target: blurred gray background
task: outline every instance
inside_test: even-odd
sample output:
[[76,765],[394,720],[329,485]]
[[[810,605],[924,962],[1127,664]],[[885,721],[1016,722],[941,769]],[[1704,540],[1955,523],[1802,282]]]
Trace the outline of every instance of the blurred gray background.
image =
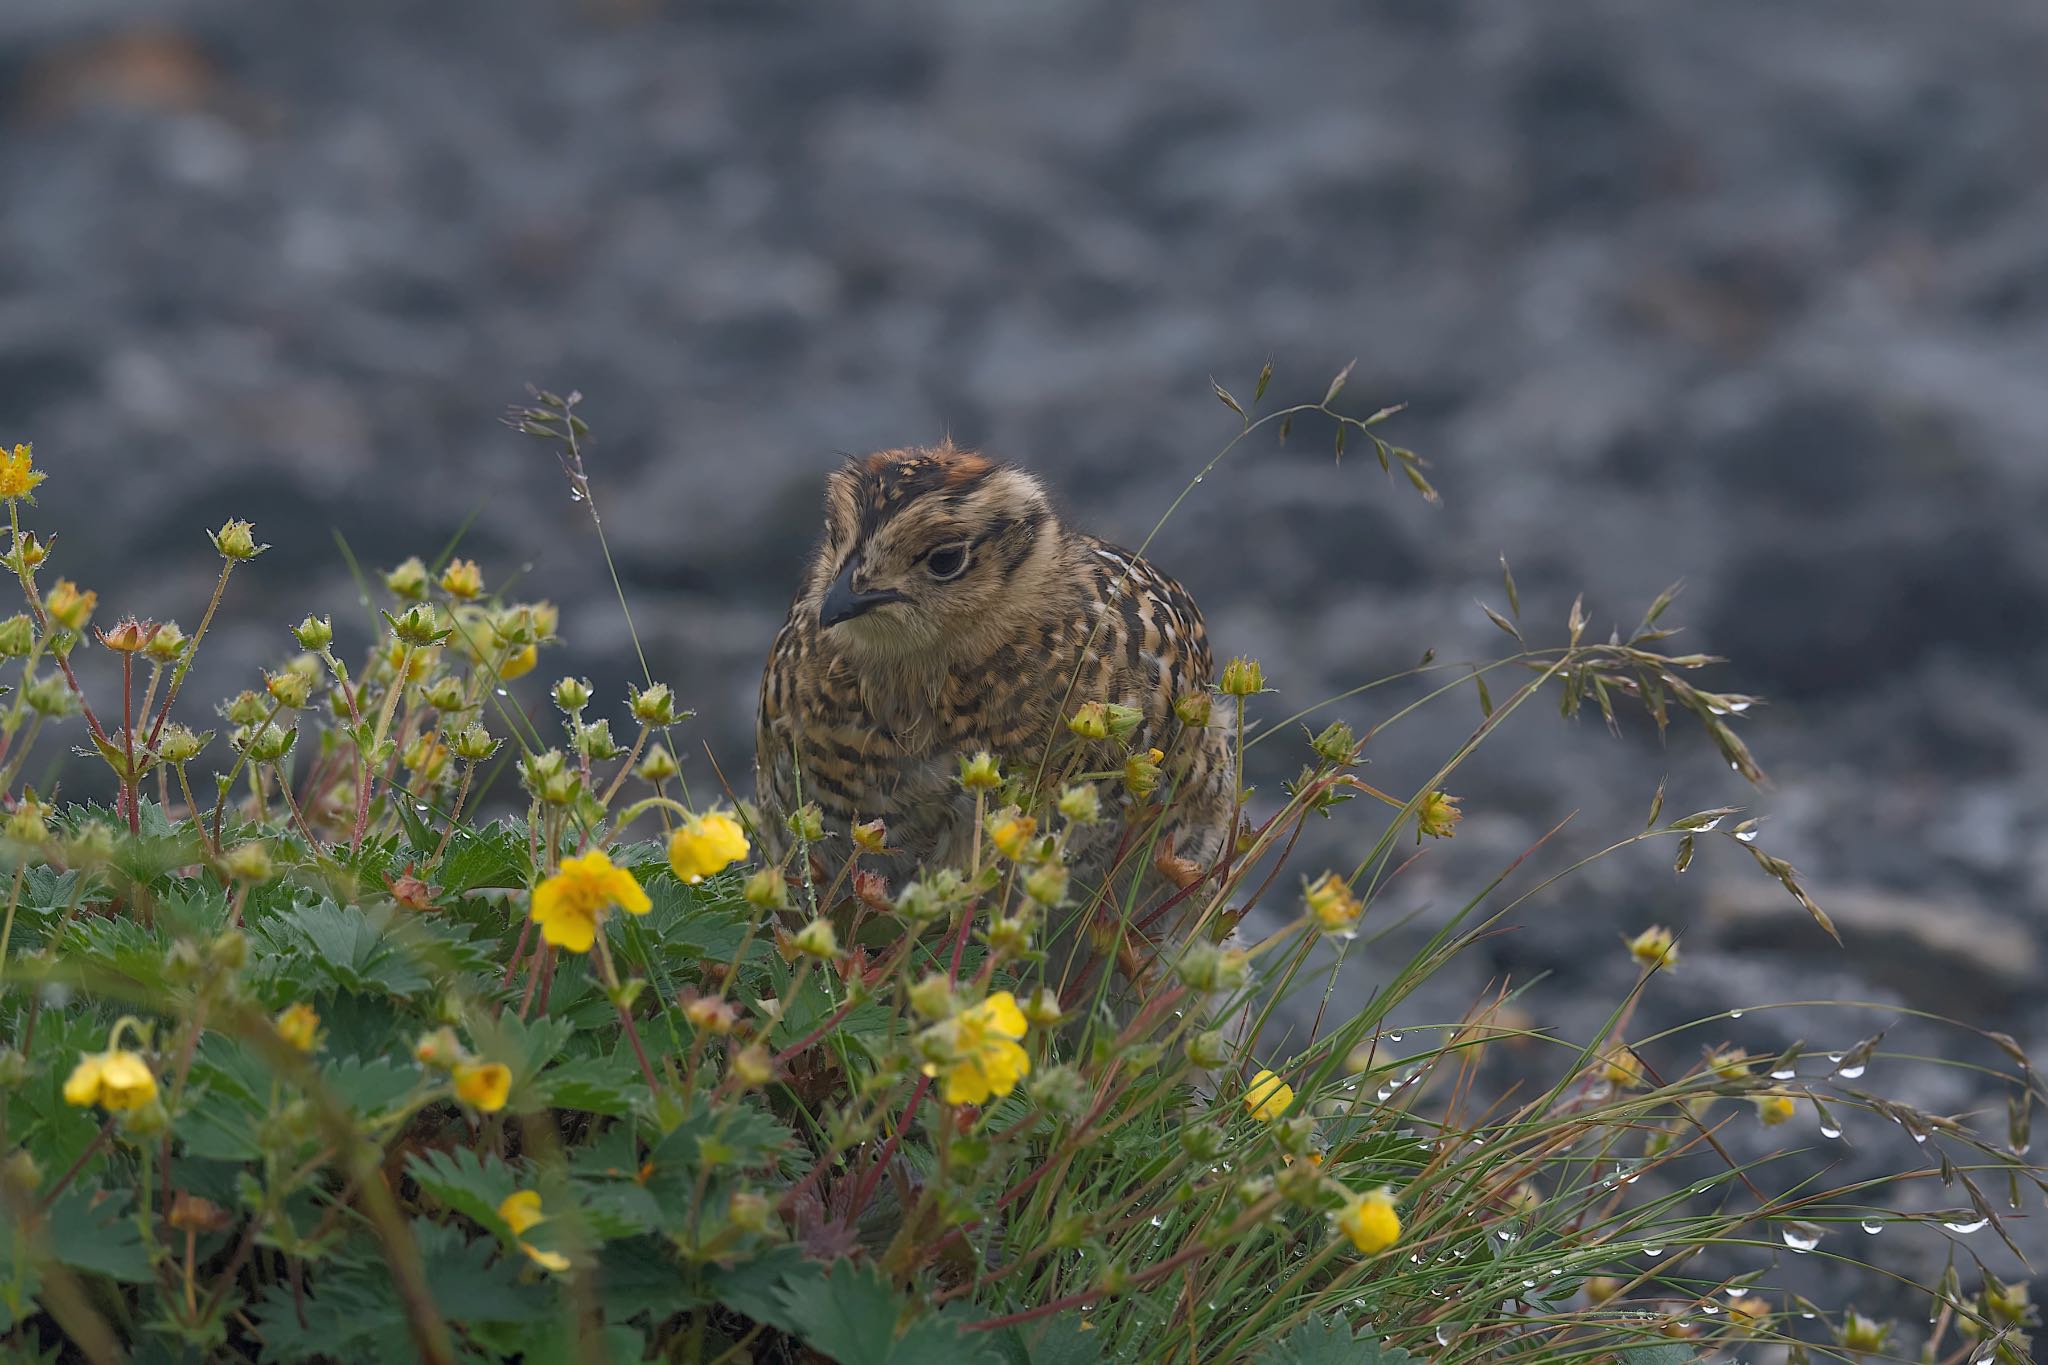
[[[1770,698],[1741,724],[1775,782],[1751,793],[1693,730],[1560,722],[1546,703],[1515,721],[1455,782],[1469,816],[1374,912],[1434,922],[1558,819],[1579,814],[1531,868],[1547,870],[1635,830],[1667,773],[1670,813],[1735,802],[1769,816],[1764,844],[1800,866],[1849,939],[1839,950],[1725,841],[1674,877],[1668,844],[1630,852],[1533,899],[1438,986],[1422,1016],[1448,1019],[1494,979],[1554,973],[1528,1002],[1537,1022],[1585,1033],[1633,979],[1617,935],[1660,919],[1684,931],[1684,965],[1651,992],[1664,1023],[1779,999],[1839,997],[1890,1006],[1821,1022],[1755,1013],[1660,1047],[1673,1068],[1718,1037],[1841,1044],[1921,1007],[2042,1042],[2039,947],[2048,885],[2048,650],[2048,10],[2034,0],[1642,4],[1638,0],[829,4],[515,0],[282,4],[236,0],[10,0],[0,11],[0,437],[32,440],[53,476],[37,518],[109,608],[195,619],[216,566],[200,529],[246,515],[277,548],[235,582],[232,627],[189,696],[222,696],[283,650],[288,621],[353,601],[333,530],[371,565],[434,552],[475,512],[464,549],[563,603],[568,643],[526,687],[574,669],[616,698],[635,667],[588,522],[546,450],[496,425],[527,382],[586,393],[597,492],[655,671],[698,708],[686,762],[700,793],[712,787],[703,741],[737,774],[749,766],[755,679],[817,524],[817,482],[839,453],[951,436],[1043,471],[1080,524],[1134,542],[1234,427],[1208,376],[1244,395],[1269,357],[1279,401],[1311,400],[1355,356],[1347,403],[1410,405],[1386,432],[1431,459],[1441,508],[1304,422],[1286,450],[1256,439],[1201,486],[1152,549],[1203,603],[1220,650],[1260,656],[1285,711],[1416,662],[1492,658],[1506,644],[1472,600],[1501,601],[1497,556],[1513,562],[1531,638],[1553,643],[1579,591],[1600,634],[1681,578],[1680,644],[1733,657],[1707,684]],[[1374,739],[1372,779],[1406,795],[1479,717],[1469,689]],[[1311,836],[1302,871],[1355,858],[1377,828],[1353,806]],[[1938,1109],[1993,1102],[1950,1073],[1915,1073],[1913,1097]],[[1300,760],[1283,736],[1254,772],[1270,799]],[[1372,693],[1333,710],[1365,729],[1391,708]]]

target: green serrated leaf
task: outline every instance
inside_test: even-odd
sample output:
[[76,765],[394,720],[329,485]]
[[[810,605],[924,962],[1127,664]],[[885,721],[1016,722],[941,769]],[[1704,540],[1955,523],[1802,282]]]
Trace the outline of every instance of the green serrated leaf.
[[1405,1350],[1383,1346],[1375,1334],[1355,1336],[1348,1325],[1334,1319],[1314,1317],[1302,1323],[1278,1341],[1268,1346],[1254,1358],[1258,1365],[1405,1365],[1411,1358]]
[[856,1266],[842,1259],[820,1279],[780,1291],[783,1313],[804,1343],[843,1365],[1001,1365],[1001,1355],[989,1344],[936,1317],[917,1317],[899,1337],[896,1325],[910,1309],[909,1300],[898,1294],[872,1265]]

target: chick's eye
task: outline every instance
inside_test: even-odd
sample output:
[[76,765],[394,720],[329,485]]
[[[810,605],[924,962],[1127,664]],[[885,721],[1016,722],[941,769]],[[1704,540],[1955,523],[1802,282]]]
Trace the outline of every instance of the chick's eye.
[[967,561],[967,547],[962,542],[939,547],[929,552],[926,558],[926,568],[933,577],[942,580],[951,579],[958,576],[965,568]]

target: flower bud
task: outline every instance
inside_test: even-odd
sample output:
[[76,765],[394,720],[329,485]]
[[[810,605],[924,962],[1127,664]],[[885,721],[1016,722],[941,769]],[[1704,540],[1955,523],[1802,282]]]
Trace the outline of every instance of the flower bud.
[[1194,1066],[1204,1069],[1211,1069],[1223,1066],[1229,1060],[1231,1051],[1228,1040],[1220,1030],[1208,1030],[1194,1035],[1188,1039],[1186,1046],[1186,1056]]
[[1347,764],[1355,759],[1358,747],[1354,732],[1348,724],[1342,721],[1334,721],[1311,740],[1311,748],[1320,757],[1332,763]]
[[216,935],[207,948],[207,958],[214,966],[227,971],[239,971],[248,961],[248,942],[246,937],[239,929],[229,928]]
[[318,617],[308,614],[292,631],[297,642],[303,649],[319,651],[331,644],[333,637],[331,617]]
[[760,1193],[749,1190],[737,1190],[729,1197],[727,1215],[730,1224],[744,1232],[758,1235],[769,1232],[774,1226],[772,1202]]
[[1042,1030],[1056,1027],[1065,1018],[1057,992],[1049,987],[1042,986],[1021,1004],[1020,1009],[1029,1024]]
[[1094,1093],[1088,1082],[1073,1067],[1062,1064],[1042,1068],[1027,1079],[1026,1090],[1031,1099],[1047,1112],[1068,1120],[1079,1118],[1094,1100]]
[[266,882],[274,876],[274,864],[268,847],[260,841],[251,841],[236,846],[226,853],[223,864],[228,875],[235,880],[256,883]]
[[312,683],[304,674],[294,670],[287,669],[282,672],[265,674],[265,688],[269,695],[282,707],[295,710],[304,708],[310,700]]
[[313,1007],[303,1002],[295,1002],[279,1014],[273,1022],[280,1037],[297,1051],[309,1053],[316,1049],[321,1020]]
[[441,642],[451,631],[442,625],[440,615],[432,604],[420,601],[395,618],[388,618],[394,635],[402,643],[415,649],[431,647]]
[[1733,1049],[1710,1051],[1705,1060],[1705,1065],[1717,1078],[1728,1081],[1738,1081],[1746,1078],[1750,1073],[1749,1063],[1743,1051]]
[[1031,951],[1032,925],[1024,916],[1005,916],[992,922],[986,932],[986,940],[991,950],[1001,956],[1009,958],[1023,957]]
[[1161,763],[1164,757],[1162,750],[1154,748],[1141,755],[1134,754],[1125,761],[1123,772],[1123,784],[1132,795],[1142,797],[1148,796],[1158,787],[1161,777]]
[[817,842],[826,837],[822,811],[816,802],[807,802],[789,814],[786,822],[789,829],[802,841]]
[[23,700],[30,709],[48,718],[57,718],[73,714],[77,708],[76,698],[61,676],[43,676],[25,685],[22,695]]
[[446,566],[439,581],[441,588],[452,597],[460,600],[467,601],[481,596],[484,590],[484,582],[480,568],[474,560],[453,559]]
[[0,557],[0,563],[19,577],[26,570],[32,570],[40,566],[47,558],[50,548],[32,533],[16,531],[6,555]]
[[980,751],[970,758],[964,757],[960,761],[960,783],[966,790],[983,792],[1001,787],[1002,779],[999,765],[992,755],[986,751]]
[[1646,968],[1672,968],[1678,960],[1679,952],[1674,934],[1665,926],[1653,924],[1626,942],[1633,959]]
[[240,734],[243,748],[250,760],[258,762],[275,762],[284,758],[291,750],[297,737],[297,728],[285,728],[272,724],[265,724],[259,727],[245,728]]
[[270,707],[261,694],[245,689],[221,708],[223,716],[236,726],[249,726],[263,722],[270,714]]
[[1036,831],[1036,820],[1012,806],[989,815],[985,823],[986,830],[994,847],[1003,856],[1014,861],[1023,859],[1030,850]]
[[833,925],[827,919],[815,918],[801,928],[793,937],[793,944],[800,953],[816,958],[828,960],[837,956],[839,950]]
[[0,657],[14,658],[26,656],[34,646],[34,622],[26,614],[17,614],[0,622]]
[[453,748],[457,756],[467,762],[474,763],[489,759],[500,744],[481,723],[472,722],[455,736]]
[[1352,930],[1363,913],[1363,905],[1345,880],[1333,872],[1326,872],[1314,882],[1306,886],[1303,897],[1318,927],[1325,933],[1344,934]]
[[385,586],[390,592],[401,599],[416,600],[424,598],[428,587],[428,574],[425,564],[416,556],[407,559],[386,573]]
[[132,654],[140,653],[147,645],[154,631],[152,625],[138,620],[132,616],[120,620],[112,629],[95,631],[103,646],[115,653]]
[[1432,791],[1424,799],[1417,810],[1418,843],[1423,835],[1439,839],[1452,837],[1462,814],[1458,807],[1459,798],[1452,797],[1441,791]]
[[1241,698],[1258,694],[1264,690],[1263,671],[1258,661],[1239,656],[1232,659],[1225,665],[1219,687],[1224,694]]
[[[1836,1334],[1838,1343],[1848,1352],[1859,1355],[1883,1353],[1887,1344],[1891,1328],[1889,1323],[1867,1317],[1851,1308],[1846,1310]],[[1589,1281],[1588,1290],[1590,1296],[1591,1286]]]
[[1180,1144],[1184,1152],[1192,1159],[1199,1162],[1210,1162],[1216,1160],[1227,1148],[1227,1139],[1224,1131],[1212,1123],[1198,1123],[1182,1127],[1180,1134]]
[[1179,979],[1192,990],[1205,993],[1236,991],[1249,981],[1249,956],[1241,950],[1227,950],[1205,940],[1197,939],[1186,945],[1174,968]]
[[1048,860],[1033,868],[1024,878],[1023,889],[1026,896],[1039,905],[1048,908],[1056,908],[1065,902],[1069,884],[1069,869],[1058,860]]
[[767,1084],[774,1079],[775,1069],[772,1055],[766,1047],[757,1042],[747,1045],[731,1058],[731,1074],[748,1088],[758,1088]]
[[25,844],[40,844],[48,834],[48,821],[54,810],[51,806],[38,800],[32,792],[25,792],[8,815],[5,824],[5,834],[8,839]]
[[642,780],[657,786],[678,776],[680,771],[677,761],[667,748],[656,743],[649,748],[636,771],[636,776]]
[[521,779],[534,791],[549,778],[564,771],[566,766],[566,757],[559,748],[527,753],[520,761]]
[[414,1054],[416,1061],[429,1068],[446,1071],[463,1062],[467,1055],[452,1029],[445,1025],[420,1037],[415,1043]]
[[423,702],[444,714],[459,714],[470,709],[463,680],[451,674],[436,678],[423,689],[421,694]]
[[591,684],[586,680],[565,676],[555,684],[552,693],[554,704],[565,713],[575,715],[586,707],[592,694]]
[[578,727],[574,741],[577,752],[594,761],[605,761],[619,756],[622,750],[612,734],[609,721],[601,719]]
[[1068,720],[1067,724],[1070,731],[1084,740],[1106,740],[1109,735],[1109,721],[1107,704],[1099,701],[1085,702]]
[[748,903],[762,910],[775,911],[787,908],[789,900],[786,876],[778,867],[762,867],[750,875],[744,884],[743,894]]
[[80,590],[72,580],[60,578],[45,596],[44,607],[49,617],[59,625],[74,632],[82,630],[96,608],[97,592],[88,590]]
[[245,520],[229,520],[210,538],[217,551],[227,560],[237,562],[251,560],[270,546],[255,542],[252,523]]
[[958,1005],[953,983],[943,974],[931,973],[921,979],[907,991],[907,998],[912,1010],[924,1018],[938,1020],[947,1018],[956,1012]]
[[1111,702],[1106,708],[1109,732],[1112,739],[1120,741],[1127,740],[1143,720],[1143,712],[1131,706]]
[[629,707],[634,718],[644,725],[658,727],[674,723],[679,715],[671,689],[665,684],[658,683],[629,693]]
[[549,775],[540,785],[538,794],[544,803],[560,807],[571,805],[581,790],[582,785],[579,776],[573,772],[563,771]]
[[1062,817],[1072,824],[1082,826],[1092,825],[1101,818],[1101,800],[1098,788],[1093,783],[1078,783],[1066,787],[1060,794],[1057,807]]
[[850,832],[854,843],[861,851],[878,854],[886,851],[887,830],[884,821],[877,819],[853,825]]
[[1190,692],[1177,698],[1174,703],[1175,714],[1182,724],[1192,729],[1202,729],[1208,726],[1212,712],[1212,696],[1207,692]]

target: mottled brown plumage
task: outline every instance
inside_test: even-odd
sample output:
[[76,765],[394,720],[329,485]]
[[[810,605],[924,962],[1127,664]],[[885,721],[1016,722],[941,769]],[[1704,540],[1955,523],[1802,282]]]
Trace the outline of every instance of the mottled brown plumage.
[[[1201,616],[1187,592],[1138,556],[1062,525],[1033,476],[950,446],[883,452],[850,462],[827,479],[824,538],[768,660],[760,700],[756,776],[772,855],[787,812],[805,800],[819,803],[835,835],[864,820],[885,820],[891,856],[872,863],[898,886],[922,865],[965,864],[975,803],[958,783],[960,758],[987,749],[1015,774],[1119,770],[1128,752],[1157,748],[1166,754],[1156,800],[1166,800],[1162,838],[1185,863],[1206,867],[1223,849],[1236,785],[1222,706],[1213,725],[1190,729],[1175,716],[1175,699],[1209,691],[1213,664]],[[1148,835],[1126,837],[1129,797],[1118,782],[1102,782],[1106,818],[1071,845],[1078,899],[1110,881],[1107,874],[1148,864]],[[1076,740],[1063,721],[1089,701],[1121,703],[1142,713],[1137,732],[1118,742]]]

